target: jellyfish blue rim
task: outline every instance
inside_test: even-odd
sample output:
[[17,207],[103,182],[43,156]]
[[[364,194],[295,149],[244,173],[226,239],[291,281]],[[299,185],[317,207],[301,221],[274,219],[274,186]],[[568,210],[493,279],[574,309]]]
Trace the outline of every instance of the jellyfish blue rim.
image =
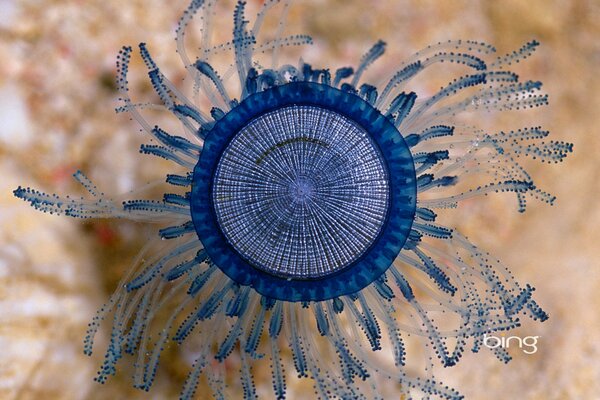
[[[270,298],[287,301],[320,301],[356,293],[377,279],[387,270],[403,247],[411,230],[416,208],[416,176],[412,155],[402,136],[390,120],[356,94],[340,90],[324,84],[309,82],[291,82],[250,95],[215,123],[206,136],[201,154],[193,172],[191,199],[191,215],[196,233],[211,261],[230,278],[240,285],[253,287],[259,293]],[[276,276],[255,267],[244,259],[227,239],[219,226],[212,197],[213,180],[221,155],[235,135],[254,119],[266,113],[291,105],[307,105],[324,108],[339,113],[360,126],[368,133],[382,155],[389,181],[389,202],[387,216],[378,236],[360,258],[335,273],[314,279],[295,279]]]

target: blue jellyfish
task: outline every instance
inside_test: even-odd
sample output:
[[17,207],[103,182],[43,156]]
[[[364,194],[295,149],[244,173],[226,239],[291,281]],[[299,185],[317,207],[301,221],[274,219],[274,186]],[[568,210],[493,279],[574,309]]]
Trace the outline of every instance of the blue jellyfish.
[[[367,51],[355,67],[318,68],[303,62],[281,64],[283,48],[312,44],[309,35],[283,35],[290,0],[266,0],[252,23],[246,18],[244,1],[238,1],[233,13],[233,37],[228,43],[210,44],[210,30],[215,22],[215,0],[193,0],[180,20],[176,33],[177,52],[193,84],[190,99],[162,73],[144,42],[138,47],[161,105],[136,103],[129,96],[127,77],[132,47],[123,47],[118,58],[119,112],[128,112],[153,141],[140,147],[142,153],[170,160],[179,168],[165,179],[172,189],[160,200],[128,200],[120,204],[104,195],[81,171],[73,174],[90,195],[78,200],[19,187],[13,193],[41,211],[81,218],[120,218],[161,223],[159,252],[151,241],[112,296],[93,319],[84,342],[85,354],[92,354],[95,336],[103,321],[111,319],[112,329],[105,357],[95,380],[102,382],[116,373],[117,363],[126,353],[135,356],[134,386],[150,391],[165,347],[195,339],[195,359],[181,392],[181,400],[194,398],[202,375],[216,398],[225,398],[230,387],[243,389],[244,397],[252,400],[265,390],[256,384],[258,372],[268,370],[273,380],[268,397],[284,399],[290,379],[311,378],[317,398],[381,398],[381,379],[396,383],[398,392],[451,399],[461,398],[460,393],[435,379],[433,365],[453,366],[466,350],[480,351],[486,334],[516,328],[522,315],[542,321],[549,317],[532,297],[533,287],[519,284],[505,267],[454,229],[440,224],[436,211],[455,208],[464,199],[501,192],[513,192],[521,213],[532,199],[552,204],[554,197],[537,187],[518,159],[527,156],[549,163],[559,162],[573,149],[570,143],[547,140],[548,132],[537,126],[493,133],[456,118],[461,112],[528,109],[548,104],[539,81],[523,81],[506,67],[530,56],[539,44],[535,40],[506,56],[494,57],[494,47],[478,42],[456,40],[435,44],[418,52],[377,85],[363,81],[364,72],[385,53],[386,44],[380,40]],[[469,73],[454,79],[432,96],[423,98],[409,89],[412,79],[438,63],[462,63]],[[186,28],[197,13],[204,38],[200,55],[192,59],[184,44]],[[178,135],[151,124],[143,115],[147,108],[166,110],[181,123]],[[421,342],[425,361],[422,374],[409,373],[406,341],[416,337]],[[284,9],[278,27],[268,40],[258,35],[266,15],[273,9]],[[231,54],[233,63],[218,71],[212,59]],[[490,349],[502,362],[511,360],[505,349]]]

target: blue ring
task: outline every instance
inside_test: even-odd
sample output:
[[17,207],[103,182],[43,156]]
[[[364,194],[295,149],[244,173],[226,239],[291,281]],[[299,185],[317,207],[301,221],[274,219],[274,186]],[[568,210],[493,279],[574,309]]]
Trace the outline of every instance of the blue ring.
[[[191,216],[197,234],[211,260],[229,277],[240,285],[250,286],[263,295],[270,298],[288,301],[320,301],[358,292],[378,278],[387,270],[403,247],[411,229],[416,207],[416,177],[412,155],[402,136],[390,121],[375,108],[358,96],[323,84],[307,82],[294,82],[279,86],[251,95],[219,120],[206,136],[202,152],[193,172],[191,199]],[[309,105],[326,108],[345,116],[365,129],[379,148],[384,159],[390,181],[390,201],[387,218],[379,235],[362,257],[336,273],[315,279],[290,279],[278,277],[257,269],[246,261],[226,239],[218,223],[212,199],[213,178],[221,155],[232,138],[253,119],[263,114],[290,105]]]

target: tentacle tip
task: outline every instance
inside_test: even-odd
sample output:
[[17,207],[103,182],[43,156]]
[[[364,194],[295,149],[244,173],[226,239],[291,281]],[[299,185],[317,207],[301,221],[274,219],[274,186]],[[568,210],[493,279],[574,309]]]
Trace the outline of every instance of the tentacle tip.
[[24,199],[24,194],[26,191],[26,189],[20,186],[17,187],[17,188],[12,191],[14,192],[12,192],[15,197],[22,199]]

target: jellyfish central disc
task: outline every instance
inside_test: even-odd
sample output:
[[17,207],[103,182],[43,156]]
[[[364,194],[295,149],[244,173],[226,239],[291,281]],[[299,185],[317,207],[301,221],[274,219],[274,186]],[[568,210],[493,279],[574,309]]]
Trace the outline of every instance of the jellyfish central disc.
[[222,153],[214,176],[212,197],[218,224],[230,245],[254,267],[276,276],[295,279],[311,279],[323,277],[344,269],[363,255],[380,234],[388,212],[390,193],[388,174],[380,150],[363,128],[343,115],[322,107],[306,105],[289,105],[261,115],[252,120],[235,135]]

